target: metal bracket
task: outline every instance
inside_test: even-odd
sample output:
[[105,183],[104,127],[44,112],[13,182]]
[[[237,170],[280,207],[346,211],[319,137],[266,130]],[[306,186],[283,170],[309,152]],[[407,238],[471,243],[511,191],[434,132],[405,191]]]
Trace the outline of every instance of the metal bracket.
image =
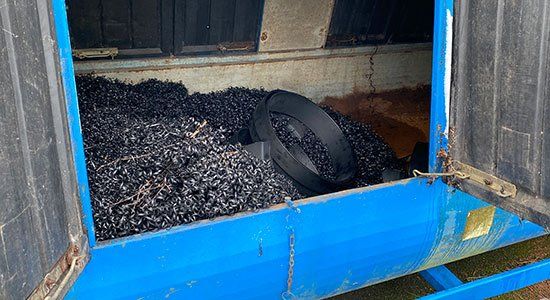
[[513,184],[497,177],[475,168],[469,165],[457,161],[453,161],[453,166],[455,170],[460,172],[464,174],[465,180],[470,180],[476,183],[486,189],[493,192],[501,197],[516,197],[517,191],[517,187]]
[[118,54],[118,48],[90,48],[86,49],[76,49],[72,51],[72,56],[80,59],[93,58],[104,58],[108,57],[113,58],[117,56]]
[[254,47],[254,42],[234,42],[230,43],[221,43],[216,46],[217,48],[220,52],[233,51],[249,51],[253,49]]

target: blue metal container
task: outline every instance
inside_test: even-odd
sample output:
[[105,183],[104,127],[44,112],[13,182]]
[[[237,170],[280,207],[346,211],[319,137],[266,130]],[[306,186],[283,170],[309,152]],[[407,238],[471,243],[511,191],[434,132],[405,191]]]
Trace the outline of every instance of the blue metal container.
[[155,299],[169,297],[186,299],[209,298],[279,298],[288,290],[287,280],[289,276],[290,240],[294,235],[294,265],[290,292],[296,297],[313,299],[341,293],[422,270],[544,234],[543,228],[497,208],[489,234],[473,239],[462,240],[469,211],[490,205],[459,191],[456,191],[439,181],[431,183],[423,179],[412,179],[401,182],[322,196],[297,202],[293,208],[283,204],[258,213],[251,213],[183,226],[169,230],[121,239],[92,248],[91,259],[66,299],[102,298],[107,299],[130,298]]
[[[148,299],[171,298],[191,299],[214,298],[269,298],[294,297],[310,299],[326,297],[409,274],[545,234],[545,229],[499,208],[493,210],[491,205],[449,186],[441,181],[417,178],[311,198],[294,203],[283,204],[255,213],[246,213],[199,222],[153,233],[149,233],[96,244],[84,168],[76,102],[63,1],[54,1],[54,10],[61,52],[74,146],[75,159],[81,185],[81,196],[91,248],[91,259],[65,299]],[[447,132],[449,119],[451,44],[449,33],[452,29],[453,3],[449,1],[436,1],[431,128],[430,169],[435,172],[441,170],[441,161],[437,159],[437,152],[447,148]],[[483,216],[481,222],[470,224],[472,215],[487,207],[491,214]]]

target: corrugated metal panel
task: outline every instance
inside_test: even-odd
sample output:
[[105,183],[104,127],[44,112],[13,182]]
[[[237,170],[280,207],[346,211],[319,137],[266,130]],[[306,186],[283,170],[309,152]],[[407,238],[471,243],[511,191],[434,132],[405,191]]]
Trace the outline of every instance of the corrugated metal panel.
[[257,38],[259,32],[260,18],[262,6],[262,0],[175,0],[174,41],[174,54],[193,52],[225,51],[230,50],[250,51],[255,50]]
[[[166,10],[163,6],[173,7],[171,1],[153,0],[68,0],[67,2],[72,44],[74,49],[109,47],[116,47],[120,49],[133,49],[127,54],[142,54],[161,53],[164,36],[161,32],[165,24],[161,22],[162,18],[171,19],[172,9]],[[166,25],[168,31],[171,24]]]
[[235,48],[246,50],[254,50],[259,28],[259,22],[262,5],[262,0],[90,0],[68,0],[72,44],[74,49],[112,47],[118,47],[120,55],[131,55],[178,54],[188,52],[215,51],[219,50],[220,44],[228,50]]
[[454,142],[450,144],[453,158],[516,184],[522,192],[514,199],[496,199],[503,206],[516,211],[526,217],[548,224],[550,188],[550,144],[543,134],[550,132],[549,99],[550,81],[549,38],[550,24],[550,1],[523,1],[503,0],[490,2],[477,0],[459,2],[456,15],[453,60],[452,124],[455,133]]
[[336,0],[326,46],[360,45],[369,44],[430,42],[433,34],[433,16],[434,10],[433,1],[429,0],[412,1],[400,0]]
[[46,1],[26,1],[23,6],[19,1],[6,1],[0,10],[0,66],[0,140],[0,299],[23,299],[34,289],[69,246],[69,234],[75,234],[71,224],[78,222],[78,213],[74,209],[78,200],[69,147],[65,109],[59,71],[49,6]]

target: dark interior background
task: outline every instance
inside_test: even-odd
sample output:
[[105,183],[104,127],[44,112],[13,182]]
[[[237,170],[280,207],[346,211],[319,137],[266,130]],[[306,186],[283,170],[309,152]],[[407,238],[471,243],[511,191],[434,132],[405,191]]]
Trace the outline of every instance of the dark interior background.
[[67,0],[68,13],[73,49],[118,47],[121,55],[174,55],[191,52],[228,51],[234,50],[245,51],[255,50],[260,23],[260,15],[263,8],[263,0]]
[[[192,53],[208,53],[256,51],[264,2],[263,0],[67,0],[72,46],[76,49],[117,47],[121,57],[130,56],[153,56],[182,55]],[[408,1],[404,0],[336,0],[326,46],[331,47],[375,44],[431,42],[433,28],[433,0]]]
[[327,47],[375,44],[414,43],[431,42],[433,35],[433,23],[434,5],[433,0],[419,0],[415,1],[397,0],[336,0],[327,41]]

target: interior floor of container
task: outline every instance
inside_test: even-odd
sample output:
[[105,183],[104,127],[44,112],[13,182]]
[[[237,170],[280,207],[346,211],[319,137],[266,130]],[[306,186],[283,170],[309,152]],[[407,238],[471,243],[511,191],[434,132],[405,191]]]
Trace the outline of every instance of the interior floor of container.
[[356,92],[343,97],[328,97],[320,104],[329,106],[341,113],[348,116],[357,121],[371,125],[375,132],[381,136],[391,147],[395,152],[398,158],[406,157],[411,154],[417,142],[428,142],[429,138],[430,104],[430,85],[421,85],[414,88],[405,88],[380,92],[373,94],[365,92]]

